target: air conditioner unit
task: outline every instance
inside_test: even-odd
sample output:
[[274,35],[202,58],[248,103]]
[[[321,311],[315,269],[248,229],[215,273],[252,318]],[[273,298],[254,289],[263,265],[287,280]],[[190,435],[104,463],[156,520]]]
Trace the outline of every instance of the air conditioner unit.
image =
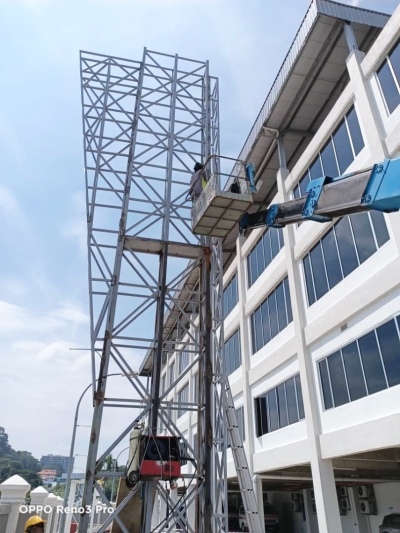
[[368,514],[366,515],[375,514],[375,506],[373,501],[365,500],[361,500],[360,503],[360,510],[362,514]]
[[316,505],[314,502],[312,505],[312,510],[313,514],[317,514],[317,510]]
[[348,491],[347,487],[343,486],[340,486],[339,489],[339,494],[341,498],[348,498]]
[[293,492],[292,494],[291,492],[291,497],[292,501],[299,501],[300,499],[300,493],[298,492]]
[[315,501],[315,494],[314,489],[311,489],[310,492],[310,496],[312,501]]
[[301,512],[301,504],[299,500],[296,500],[291,502],[291,508],[292,512]]
[[340,507],[344,510],[350,510],[350,502],[348,498],[341,498],[340,501]]
[[361,486],[357,486],[357,491],[358,497],[362,499],[366,499],[369,498],[372,492],[371,487],[370,485],[359,485]]

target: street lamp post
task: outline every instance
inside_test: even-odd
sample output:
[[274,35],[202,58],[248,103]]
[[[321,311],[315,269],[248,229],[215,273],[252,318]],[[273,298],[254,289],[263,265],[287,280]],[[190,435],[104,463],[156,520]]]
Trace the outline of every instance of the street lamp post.
[[[129,445],[128,447],[124,448],[118,455],[116,459],[114,461],[114,473],[116,470],[116,468],[118,464],[118,460],[121,454],[128,449],[129,449]],[[111,496],[110,500],[111,502],[113,501],[114,487],[115,481],[115,477],[114,475],[112,482]]]
[[[72,467],[73,463],[75,442],[78,417],[80,405],[83,398],[86,392],[93,386],[91,382],[84,390],[81,395],[78,401],[76,408],[74,420],[73,430],[71,440],[69,460],[66,482],[65,488],[65,492],[63,506],[64,508],[68,506],[68,500],[71,483],[71,476],[73,468]],[[59,533],[64,533],[65,524],[66,520],[66,513],[61,513],[59,528]],[[106,376],[106,377],[117,376],[121,376],[121,373],[114,373]]]

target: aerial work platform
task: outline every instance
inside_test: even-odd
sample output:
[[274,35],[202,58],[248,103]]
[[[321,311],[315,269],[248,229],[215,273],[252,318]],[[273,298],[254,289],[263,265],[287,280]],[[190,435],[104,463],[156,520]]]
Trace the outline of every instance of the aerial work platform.
[[[221,187],[221,177],[225,175],[219,172],[212,174],[199,198],[194,202],[191,213],[192,217],[192,229],[193,233],[205,236],[224,237],[233,229],[242,217],[248,210],[253,203],[253,194],[256,193],[262,182],[258,182],[257,187],[254,182],[254,168],[252,164],[245,166],[243,162],[239,162],[240,171],[237,176],[230,176],[230,180],[234,186],[226,190]],[[232,192],[232,188],[236,189],[237,192]],[[207,161],[204,167],[207,168]]]

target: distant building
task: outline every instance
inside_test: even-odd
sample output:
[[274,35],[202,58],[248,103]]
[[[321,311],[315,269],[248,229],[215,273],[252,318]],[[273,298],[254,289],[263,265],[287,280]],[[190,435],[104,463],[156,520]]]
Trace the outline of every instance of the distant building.
[[44,469],[37,473],[41,478],[43,483],[46,484],[50,484],[55,482],[57,477],[57,470],[48,469]]
[[41,463],[44,469],[53,469],[57,470],[57,471],[60,476],[62,472],[68,471],[69,463],[69,456],[53,455],[46,455],[41,457]]

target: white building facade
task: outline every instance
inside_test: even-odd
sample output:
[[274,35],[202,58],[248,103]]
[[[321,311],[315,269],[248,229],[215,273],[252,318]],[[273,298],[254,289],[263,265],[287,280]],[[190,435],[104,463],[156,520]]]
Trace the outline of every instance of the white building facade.
[[[374,213],[354,215],[327,223],[309,222],[286,227],[254,230],[246,237],[235,237],[236,250],[224,275],[225,337],[226,366],[257,492],[276,507],[284,533],[376,533],[385,516],[400,511],[400,213]],[[400,157],[400,6],[382,24],[364,23],[372,29],[365,53],[360,45],[362,21],[374,14],[324,0],[314,0],[277,79],[281,85],[262,120],[257,119],[245,153],[265,183],[272,182],[267,203],[277,203],[304,195],[308,181],[324,174],[334,176],[367,168],[385,159]],[[325,24],[331,32],[341,29],[329,60],[335,67],[335,53],[339,53],[337,78],[314,72],[314,86],[305,93],[322,112],[294,156],[300,122],[308,120],[306,105],[291,115],[298,125],[284,133],[277,125],[269,126],[268,120],[289,114],[292,105],[283,95],[296,75],[306,83],[305,59],[317,68],[326,46],[306,56]],[[190,363],[190,354],[184,351],[169,356],[162,373],[163,392]],[[196,448],[196,413],[181,410],[175,413],[176,425]],[[186,384],[169,396],[183,402],[196,400],[198,375],[195,368],[188,373]],[[269,173],[261,168],[269,152],[258,145],[261,129],[275,142]],[[227,466],[232,497],[239,491],[232,459]],[[332,83],[328,109],[324,87]],[[292,97],[296,100],[298,87],[293,85]],[[348,24],[347,13],[357,21]]]

